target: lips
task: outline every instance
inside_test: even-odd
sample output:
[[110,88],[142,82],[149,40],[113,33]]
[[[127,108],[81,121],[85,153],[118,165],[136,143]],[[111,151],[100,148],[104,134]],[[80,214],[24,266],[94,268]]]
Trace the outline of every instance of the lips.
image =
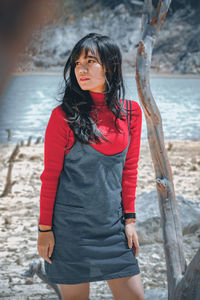
[[85,78],[83,77],[79,79],[81,80],[79,81],[85,81],[89,80],[89,78]]

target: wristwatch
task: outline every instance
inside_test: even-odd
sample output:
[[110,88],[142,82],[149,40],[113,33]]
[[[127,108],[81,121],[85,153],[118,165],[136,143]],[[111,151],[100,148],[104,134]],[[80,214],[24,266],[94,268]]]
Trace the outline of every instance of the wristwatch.
[[133,213],[123,213],[123,215],[124,219],[128,219],[128,218],[136,220],[136,213],[135,212]]

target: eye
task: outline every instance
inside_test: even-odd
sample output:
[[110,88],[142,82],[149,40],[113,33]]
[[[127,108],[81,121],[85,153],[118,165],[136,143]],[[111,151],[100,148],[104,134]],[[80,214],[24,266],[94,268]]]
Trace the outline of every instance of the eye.
[[79,65],[80,63],[81,62],[77,61],[75,62],[75,66]]
[[89,58],[88,63],[92,63],[96,61],[91,59],[90,59]]

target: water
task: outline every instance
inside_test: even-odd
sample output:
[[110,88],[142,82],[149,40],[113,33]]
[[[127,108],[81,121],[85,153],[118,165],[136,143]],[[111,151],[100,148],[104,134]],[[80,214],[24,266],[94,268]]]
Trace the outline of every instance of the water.
[[[40,137],[44,138],[45,131],[52,109],[56,106],[60,104],[55,98],[59,99],[60,88],[63,81],[61,75],[37,75],[33,74],[29,75],[13,76],[10,81],[8,87],[3,96],[0,103],[0,142],[7,142],[7,127],[11,130],[12,135],[11,142],[17,142],[21,140],[27,140],[30,135],[34,139]],[[162,118],[162,122],[165,139],[183,139],[200,140],[200,78],[151,78],[151,88]],[[125,77],[126,93],[126,98],[134,100],[140,103],[136,87],[135,79],[132,77]],[[147,132],[145,116],[143,111],[142,139],[147,139]]]

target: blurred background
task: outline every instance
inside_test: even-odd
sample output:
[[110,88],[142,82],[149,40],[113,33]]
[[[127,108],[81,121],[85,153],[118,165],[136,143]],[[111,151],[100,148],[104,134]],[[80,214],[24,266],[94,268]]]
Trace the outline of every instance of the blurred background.
[[[141,17],[143,9],[142,0],[24,0],[0,0],[0,160],[0,254],[0,299],[26,299],[58,299],[53,290],[36,276],[32,277],[22,276],[34,260],[40,259],[37,250],[37,225],[39,216],[40,176],[43,170],[44,148],[44,138],[45,130],[53,108],[58,105],[63,89],[63,69],[71,49],[78,40],[90,32],[104,33],[114,39],[121,49],[123,57],[123,68],[126,90],[126,98],[139,102],[135,79],[136,52],[140,36]],[[199,228],[200,200],[200,120],[200,1],[192,0],[172,0],[166,19],[158,37],[153,50],[150,79],[152,92],[161,114],[165,143],[173,173],[175,187],[181,218],[186,258],[189,263],[199,246],[200,232]],[[141,249],[138,258],[145,291],[145,299],[167,300],[167,282],[165,258],[162,242],[162,234],[153,165],[148,146],[146,122],[143,112],[142,137],[136,196],[137,228]],[[91,300],[113,299],[106,282],[98,282],[91,285]],[[153,1],[153,6],[157,4],[158,0]],[[17,143],[20,147],[16,148]]]

